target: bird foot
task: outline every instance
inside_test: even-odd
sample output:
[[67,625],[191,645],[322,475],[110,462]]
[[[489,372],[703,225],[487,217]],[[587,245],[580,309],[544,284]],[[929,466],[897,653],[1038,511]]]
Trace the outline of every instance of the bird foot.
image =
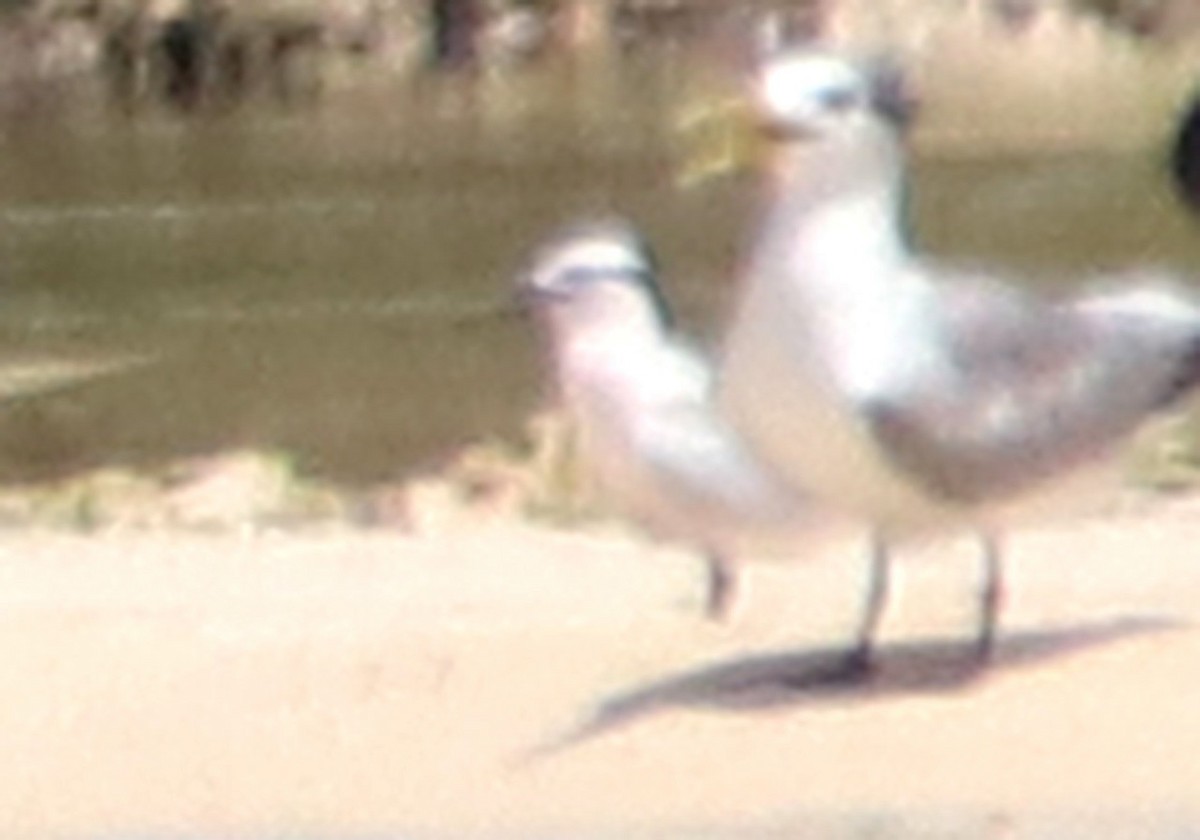
[[874,673],[876,666],[873,651],[868,647],[856,647],[843,657],[839,665],[839,672],[844,679],[849,682],[864,680]]

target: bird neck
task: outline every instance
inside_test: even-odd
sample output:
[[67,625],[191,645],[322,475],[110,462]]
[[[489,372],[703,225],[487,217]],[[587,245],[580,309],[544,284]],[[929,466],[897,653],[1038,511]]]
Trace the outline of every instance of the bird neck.
[[[577,321],[570,328],[559,332],[555,354],[559,385],[568,405],[594,419],[596,411],[611,414],[613,420],[645,402],[645,386],[660,372],[660,362],[670,345],[670,339],[648,309],[628,311],[626,318]],[[596,400],[600,401],[601,408],[596,407]]]
[[666,342],[668,330],[657,308],[641,293],[623,294],[621,287],[614,287],[584,302],[556,324],[559,344],[567,354],[589,356],[599,353],[604,356],[636,354]]
[[858,292],[878,294],[875,284],[895,281],[896,270],[910,258],[902,216],[904,174],[899,143],[882,131],[850,143],[833,144],[819,148],[784,148],[777,153],[770,174],[762,236],[756,250],[764,264],[758,268],[774,275],[779,265],[811,287],[829,285],[828,294],[838,298]]
[[[821,378],[829,377],[839,392],[872,395],[905,387],[911,372],[935,362],[923,354],[909,355],[909,348],[924,345],[912,339],[932,329],[932,289],[926,276],[915,267],[902,224],[903,172],[899,145],[886,135],[861,145],[839,144],[804,152],[787,150],[776,162],[761,237],[755,245],[749,269],[743,323],[770,322],[785,324],[786,335],[774,335],[786,347],[804,349]],[[733,343],[745,337],[754,345],[750,326]]]

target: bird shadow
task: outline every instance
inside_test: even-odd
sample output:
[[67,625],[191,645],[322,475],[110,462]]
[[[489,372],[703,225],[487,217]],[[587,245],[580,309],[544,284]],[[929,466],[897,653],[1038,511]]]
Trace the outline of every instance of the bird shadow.
[[601,699],[569,730],[527,752],[525,760],[542,759],[632,724],[652,715],[683,709],[729,712],[753,712],[820,702],[868,703],[906,695],[947,693],[965,689],[998,672],[1024,668],[1140,635],[1183,628],[1188,622],[1145,616],[1011,634],[1005,637],[987,661],[979,661],[974,648],[957,640],[923,640],[893,645],[879,651],[869,670],[854,666],[843,647],[753,654],[703,665],[616,692]]

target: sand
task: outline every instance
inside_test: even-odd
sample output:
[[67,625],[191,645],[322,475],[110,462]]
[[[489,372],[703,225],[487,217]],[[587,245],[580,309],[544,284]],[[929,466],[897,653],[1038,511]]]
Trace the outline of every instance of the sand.
[[991,668],[975,669],[967,658],[978,566],[969,543],[914,547],[900,555],[877,675],[863,685],[820,678],[856,620],[864,567],[862,545],[843,543],[795,565],[750,567],[732,619],[720,626],[702,618],[702,566],[688,553],[607,530],[569,533],[517,522],[495,522],[419,537],[377,530],[236,534],[129,532],[85,536],[13,531],[0,536],[0,656],[6,680],[0,715],[0,836],[474,837],[1200,837],[1200,505],[1183,499],[1097,521],[1067,523],[1014,535],[1008,552],[1009,598],[1001,649]]

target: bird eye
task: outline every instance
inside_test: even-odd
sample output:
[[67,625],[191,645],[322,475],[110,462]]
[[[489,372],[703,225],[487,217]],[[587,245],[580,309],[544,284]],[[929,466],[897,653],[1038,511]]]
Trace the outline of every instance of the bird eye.
[[603,267],[599,267],[592,265],[571,267],[563,271],[559,282],[559,286],[575,288],[587,285],[605,277],[606,273]]
[[854,90],[843,87],[828,88],[818,92],[817,97],[819,103],[826,110],[838,113],[846,112],[854,108],[858,103],[858,98]]

